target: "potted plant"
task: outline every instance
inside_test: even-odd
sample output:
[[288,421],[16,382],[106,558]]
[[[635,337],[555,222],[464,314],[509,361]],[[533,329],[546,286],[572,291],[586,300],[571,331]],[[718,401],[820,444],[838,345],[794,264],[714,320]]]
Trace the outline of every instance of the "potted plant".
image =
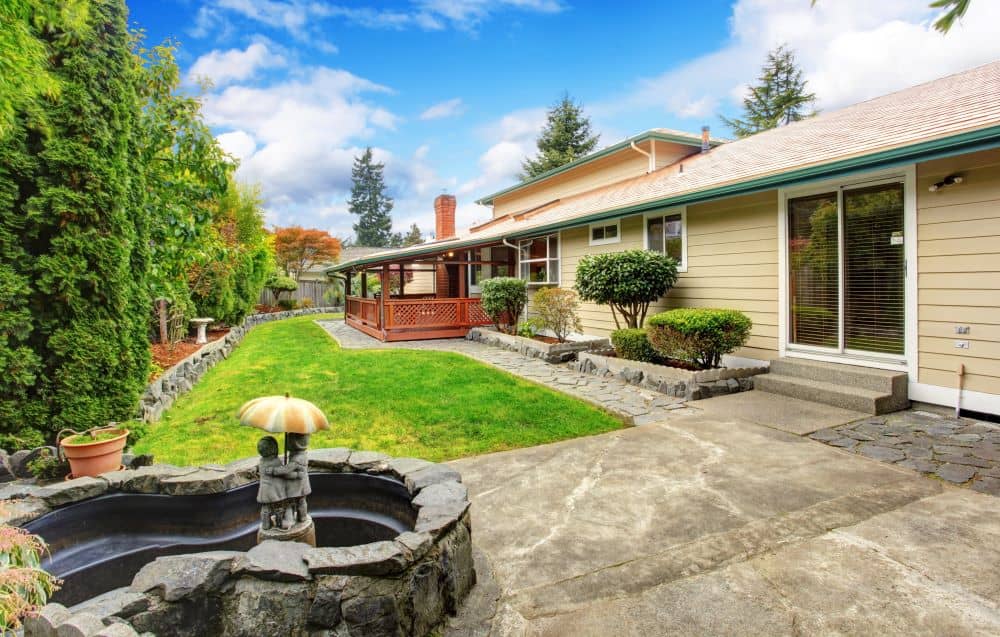
[[70,477],[74,478],[84,476],[94,477],[102,473],[118,470],[122,465],[122,455],[130,431],[113,423],[105,427],[94,428],[82,433],[73,432],[64,439],[60,431],[58,444],[62,453],[69,461],[71,470]]

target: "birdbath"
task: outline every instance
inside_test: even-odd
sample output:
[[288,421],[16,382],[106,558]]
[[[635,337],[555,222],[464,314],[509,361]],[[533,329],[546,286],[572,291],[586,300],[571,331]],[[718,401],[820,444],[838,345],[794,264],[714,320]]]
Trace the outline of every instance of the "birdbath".
[[271,433],[284,433],[285,441],[284,460],[278,454],[278,442],[273,436],[265,436],[257,443],[260,456],[258,502],[261,506],[261,524],[258,533],[258,543],[268,539],[303,542],[315,546],[315,525],[308,513],[306,498],[311,492],[308,470],[307,452],[310,435],[319,430],[329,429],[328,420],[321,410],[310,402],[287,395],[255,398],[242,406],[238,414],[241,424],[258,428]]
[[193,318],[189,322],[197,327],[197,333],[196,344],[204,344],[208,343],[206,329],[208,325],[214,322],[214,318]]

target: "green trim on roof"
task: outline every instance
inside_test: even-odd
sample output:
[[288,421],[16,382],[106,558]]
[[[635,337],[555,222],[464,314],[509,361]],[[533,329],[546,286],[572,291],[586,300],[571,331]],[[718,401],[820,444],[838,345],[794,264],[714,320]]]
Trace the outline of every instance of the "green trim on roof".
[[[507,234],[471,239],[443,246],[429,246],[419,251],[407,252],[401,256],[410,257],[512,239],[524,238],[589,224],[598,221],[628,216],[663,207],[701,203],[717,199],[742,195],[796,185],[813,180],[838,177],[860,172],[864,172],[1000,147],[1000,125],[851,158],[784,172],[675,196],[658,199],[539,226],[535,226]],[[378,258],[365,258],[334,266],[326,272],[342,270],[387,260],[385,256]]]
[[[610,155],[629,147],[634,142],[636,143],[649,140],[677,143],[701,148],[701,137],[693,135],[689,136],[666,133],[650,130],[639,134],[563,165],[540,174],[534,177],[482,198],[474,202],[481,205],[491,205],[495,198],[509,193],[544,180],[548,178]],[[722,142],[717,139],[712,139],[709,146],[719,146]]]

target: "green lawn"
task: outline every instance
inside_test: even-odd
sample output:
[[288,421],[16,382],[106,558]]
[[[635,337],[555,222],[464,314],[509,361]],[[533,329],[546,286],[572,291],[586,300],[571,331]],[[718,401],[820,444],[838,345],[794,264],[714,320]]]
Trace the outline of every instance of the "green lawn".
[[443,352],[391,350],[342,350],[310,316],[267,323],[252,330],[230,357],[205,374],[193,390],[179,399],[159,423],[150,425],[148,434],[135,446],[136,453],[153,453],[158,462],[186,465],[221,462],[256,455],[256,443],[262,432],[239,425],[235,414],[242,403],[253,397],[286,393],[315,402],[328,415],[332,430],[315,434],[311,447],[339,446],[380,451],[396,456],[414,456],[436,461],[544,443],[621,428],[621,422],[584,403],[456,354]]

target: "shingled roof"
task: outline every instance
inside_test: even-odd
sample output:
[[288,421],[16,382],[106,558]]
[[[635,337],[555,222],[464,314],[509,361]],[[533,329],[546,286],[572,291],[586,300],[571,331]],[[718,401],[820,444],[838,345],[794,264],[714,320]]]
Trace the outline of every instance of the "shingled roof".
[[1000,145],[1000,60],[982,66],[721,145],[646,174],[559,199],[525,215],[512,214],[450,239],[372,255],[353,263],[341,263],[336,269],[398,257],[420,254],[530,235],[656,208],[769,189],[796,182],[905,163]]

